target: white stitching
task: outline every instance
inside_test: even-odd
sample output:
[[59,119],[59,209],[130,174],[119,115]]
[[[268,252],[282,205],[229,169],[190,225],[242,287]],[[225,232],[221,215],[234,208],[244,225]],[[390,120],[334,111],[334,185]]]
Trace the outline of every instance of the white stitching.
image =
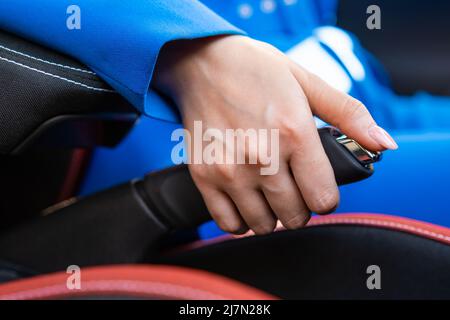
[[6,62],[14,64],[33,71],[41,73],[45,75],[53,77],[73,84],[89,89],[95,91],[97,91],[115,93],[115,91],[108,89],[100,88],[89,86],[85,84],[71,80],[66,78],[43,71],[17,62],[0,56],[0,60],[6,61]]
[[225,300],[226,297],[199,289],[180,285],[148,281],[114,280],[91,280],[82,283],[82,289],[78,291],[71,291],[64,286],[60,285],[56,285],[17,292],[0,296],[0,300],[16,300],[39,299],[51,298],[51,296],[65,295],[71,293],[94,294],[97,292],[111,292],[124,291],[136,294],[143,294],[164,296],[168,298],[194,299],[201,300],[205,299],[214,300]]
[[89,70],[76,68],[65,65],[60,64],[52,62],[42,59],[23,53],[0,45],[0,48],[5,50],[22,56],[41,62],[46,63],[51,65],[60,67],[72,70],[90,74],[96,75],[96,73]]
[[323,220],[319,218],[319,219],[311,221],[310,226],[318,225],[333,224],[345,223],[354,224],[362,224],[387,227],[399,229],[413,232],[442,240],[450,243],[450,236],[445,235],[440,233],[434,232],[420,228],[418,228],[404,224],[388,221],[376,220],[366,219],[362,219],[352,218],[354,219],[346,218],[327,218]]

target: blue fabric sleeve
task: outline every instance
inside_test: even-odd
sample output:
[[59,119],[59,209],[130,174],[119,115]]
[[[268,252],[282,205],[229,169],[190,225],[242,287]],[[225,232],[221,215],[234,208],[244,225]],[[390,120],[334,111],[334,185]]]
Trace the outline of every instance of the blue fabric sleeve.
[[[243,32],[226,21],[197,0],[75,0],[0,0],[0,28],[22,36],[74,57],[91,68],[138,109],[148,115],[169,120],[177,120],[176,112],[170,109],[150,87],[152,75],[159,52],[163,45],[172,40],[197,38],[222,34],[242,34]],[[73,30],[67,29],[66,22],[70,15],[67,11],[68,7],[75,4],[80,8],[81,28]]]
[[318,7],[318,11],[320,18],[320,24],[325,25],[335,25],[337,21],[338,2],[340,2],[337,0],[316,0],[316,2],[315,2]]

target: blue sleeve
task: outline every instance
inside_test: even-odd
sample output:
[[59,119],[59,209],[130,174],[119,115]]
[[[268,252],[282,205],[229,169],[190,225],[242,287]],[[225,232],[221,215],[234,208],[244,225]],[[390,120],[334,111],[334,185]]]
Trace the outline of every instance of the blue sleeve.
[[338,2],[340,1],[336,0],[317,0],[316,5],[318,6],[318,10],[320,18],[320,23],[323,25],[335,25],[337,21]]
[[[0,0],[0,28],[22,36],[69,55],[86,64],[137,108],[148,115],[173,121],[177,116],[159,101],[157,95],[150,87],[152,75],[159,52],[163,45],[172,40],[197,38],[222,34],[242,34],[243,32],[231,25],[197,0],[63,0]],[[70,15],[67,11],[68,7],[75,4],[80,8],[80,29],[69,30],[66,23]]]

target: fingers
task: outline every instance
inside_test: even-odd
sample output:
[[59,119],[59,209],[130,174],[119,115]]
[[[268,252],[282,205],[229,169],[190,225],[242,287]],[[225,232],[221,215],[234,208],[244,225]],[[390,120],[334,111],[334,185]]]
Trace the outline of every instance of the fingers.
[[308,208],[312,211],[319,214],[328,214],[335,210],[339,202],[339,193],[335,179],[334,172],[322,146],[318,133],[313,120],[304,122],[304,129],[297,142],[297,147],[291,155],[290,166],[297,185]]
[[237,210],[233,202],[226,193],[216,189],[212,188],[202,188],[201,192],[207,207],[213,218],[221,229],[226,232],[236,234],[243,234],[248,231],[248,227],[243,220]]
[[260,235],[269,234],[275,229],[276,223],[276,219],[271,209],[266,200],[260,191],[255,189],[246,189],[245,193],[241,189],[222,191],[209,187],[200,189],[208,209],[213,218],[221,229],[226,232],[236,234],[243,234],[247,232],[249,228],[253,230],[255,234]]
[[270,234],[274,231],[277,221],[273,212],[261,191],[254,189],[249,189],[242,193],[242,190],[230,190],[229,193],[236,205],[242,217],[250,229],[254,231],[255,234],[260,235]]
[[398,146],[390,135],[383,129],[377,126],[374,120],[365,106],[358,100],[332,87],[317,76],[304,70],[294,63],[292,63],[292,72],[303,89],[308,99],[312,112],[326,122],[337,127],[348,136],[370,150],[375,151],[380,151],[386,149],[396,150]]
[[306,225],[310,218],[310,212],[305,203],[293,177],[292,176],[288,167],[284,166],[276,175],[264,177],[263,184],[261,187],[264,194],[273,211],[286,229],[297,229]]
[[[321,142],[307,99],[304,95],[303,91],[299,87],[298,94],[293,100],[288,102],[292,105],[297,106],[297,111],[296,115],[289,118],[290,123],[294,123],[294,125],[282,125],[280,129],[280,137],[290,151],[288,162],[296,183],[307,206],[312,211],[319,214],[326,214],[332,212],[337,207],[339,200],[339,194],[335,178],[333,169]],[[292,126],[291,130],[288,126]]]

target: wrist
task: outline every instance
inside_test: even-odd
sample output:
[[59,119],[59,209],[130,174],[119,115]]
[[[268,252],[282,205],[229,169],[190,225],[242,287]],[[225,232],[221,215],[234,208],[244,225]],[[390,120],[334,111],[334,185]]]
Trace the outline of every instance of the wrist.
[[187,84],[191,83],[193,78],[200,63],[204,64],[210,57],[211,48],[222,40],[229,37],[237,37],[233,35],[223,35],[211,37],[194,39],[190,40],[178,40],[167,43],[161,50],[155,69],[152,85],[158,90],[172,98],[176,99]]

